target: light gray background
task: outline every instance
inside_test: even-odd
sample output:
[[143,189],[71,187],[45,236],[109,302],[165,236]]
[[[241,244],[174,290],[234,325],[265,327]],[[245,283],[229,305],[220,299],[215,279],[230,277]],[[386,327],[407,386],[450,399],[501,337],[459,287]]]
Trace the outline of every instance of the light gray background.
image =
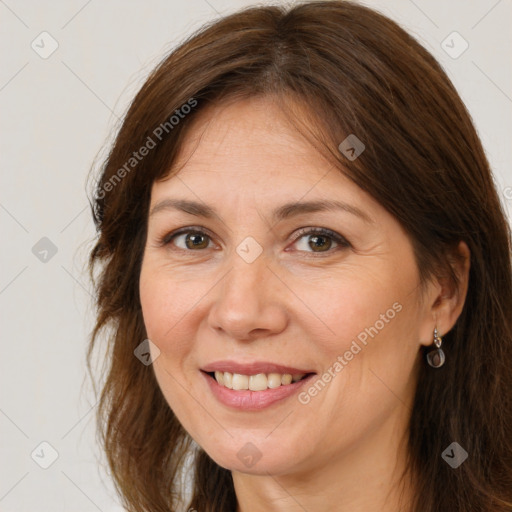
[[[254,2],[247,0],[134,1],[62,0],[51,2],[0,0],[1,45],[0,94],[2,139],[1,154],[0,220],[2,229],[0,292],[2,340],[0,410],[1,451],[0,508],[1,512],[26,511],[121,511],[95,440],[95,400],[85,373],[85,347],[93,322],[90,287],[84,265],[95,232],[85,194],[86,176],[95,156],[112,135],[127,106],[149,72],[169,49],[205,22]],[[511,134],[511,67],[510,63],[512,0],[445,1],[409,0],[371,1],[365,1],[400,23],[429,49],[446,69],[470,111],[487,152],[510,219],[512,207]],[[469,48],[455,60],[440,45],[455,30],[469,43]],[[58,248],[55,255],[33,252],[32,248],[45,236]],[[45,60],[31,46],[33,40],[40,53],[51,49],[49,36],[38,36],[45,30],[58,42],[58,49]],[[47,470],[37,465],[51,462],[51,450],[40,442],[51,443],[59,456]],[[454,47],[452,53],[460,48],[461,41],[453,38],[444,43]]]

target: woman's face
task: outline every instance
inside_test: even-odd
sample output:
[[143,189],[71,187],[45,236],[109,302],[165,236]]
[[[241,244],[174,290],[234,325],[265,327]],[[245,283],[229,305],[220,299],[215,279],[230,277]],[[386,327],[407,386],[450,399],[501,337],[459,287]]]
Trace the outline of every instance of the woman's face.
[[[283,474],[310,470],[353,453],[366,453],[391,447],[406,430],[415,385],[420,344],[430,344],[434,324],[429,306],[420,300],[419,275],[410,241],[396,220],[381,206],[319,155],[284,119],[280,111],[267,99],[250,99],[205,111],[195,122],[184,143],[177,165],[183,167],[172,178],[153,184],[147,238],[140,278],[140,297],[147,334],[153,345],[153,367],[160,388],[179,421],[201,447],[220,465],[239,472]],[[222,385],[208,373],[216,371]]]

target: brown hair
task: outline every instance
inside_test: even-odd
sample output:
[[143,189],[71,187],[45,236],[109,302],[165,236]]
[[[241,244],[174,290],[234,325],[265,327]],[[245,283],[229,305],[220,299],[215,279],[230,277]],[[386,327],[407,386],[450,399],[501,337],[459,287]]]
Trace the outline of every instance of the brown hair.
[[[510,229],[494,185],[488,162],[469,114],[450,81],[436,60],[395,22],[368,8],[346,1],[306,2],[291,8],[272,6],[249,8],[209,24],[168,55],[151,74],[129,108],[102,170],[91,205],[99,236],[88,261],[92,277],[99,262],[103,264],[96,282],[98,315],[88,352],[89,370],[94,347],[104,342],[108,365],[98,410],[99,430],[118,491],[129,511],[174,512],[181,494],[178,481],[187,454],[193,453],[193,496],[188,506],[200,511],[236,511],[236,498],[230,471],[217,465],[201,448],[191,452],[193,443],[164,399],[151,368],[134,357],[134,350],[146,337],[139,297],[139,280],[152,182],[168,175],[190,123],[206,105],[218,105],[221,99],[261,95],[278,97],[285,113],[299,119],[298,109],[310,119],[301,126],[341,171],[394,215],[410,236],[423,280],[450,269],[448,254],[459,241],[465,241],[471,252],[469,286],[464,308],[454,328],[443,339],[448,361],[440,370],[421,365],[410,425],[410,469],[417,479],[414,512],[512,511],[512,286]],[[338,144],[353,132],[367,147],[358,159],[350,161],[337,150]],[[455,471],[441,457],[442,451],[456,440],[470,455]],[[155,145],[140,159],[133,154],[152,141]]]

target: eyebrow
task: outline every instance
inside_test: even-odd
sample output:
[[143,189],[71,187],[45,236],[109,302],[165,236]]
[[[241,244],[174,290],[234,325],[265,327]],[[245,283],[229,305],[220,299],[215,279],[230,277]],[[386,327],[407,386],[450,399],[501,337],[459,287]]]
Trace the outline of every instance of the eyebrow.
[[[360,218],[367,223],[374,224],[373,220],[365,213],[355,206],[336,200],[316,200],[318,201],[298,202],[293,202],[287,203],[273,210],[272,217],[274,221],[282,221],[297,215],[326,211],[344,211],[352,214]],[[190,200],[182,199],[167,198],[157,203],[151,210],[149,216],[152,216],[159,212],[166,210],[174,210],[181,211],[196,216],[210,219],[218,216],[215,208],[206,204]]]

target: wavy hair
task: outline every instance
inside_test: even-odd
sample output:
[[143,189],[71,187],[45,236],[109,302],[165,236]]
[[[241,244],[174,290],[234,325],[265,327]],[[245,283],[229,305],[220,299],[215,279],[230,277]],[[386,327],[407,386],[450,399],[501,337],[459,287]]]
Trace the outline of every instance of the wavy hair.
[[[447,75],[429,52],[395,22],[375,11],[349,1],[306,2],[291,7],[269,6],[248,8],[209,23],[168,54],[152,72],[129,107],[95,183],[90,203],[98,234],[88,262],[96,293],[97,316],[86,357],[92,377],[102,382],[97,413],[98,431],[116,487],[126,508],[132,512],[171,512],[183,504],[201,512],[233,512],[237,507],[231,472],[217,465],[200,447],[196,447],[165,401],[151,366],[142,365],[133,351],[146,337],[139,296],[139,278],[145,243],[152,182],[168,175],[188,128],[204,107],[219,104],[222,100],[256,96],[276,96],[282,109],[332,161],[334,166],[384,206],[405,229],[413,245],[422,280],[445,273],[455,279],[448,254],[462,239],[472,252],[469,285],[464,308],[453,329],[444,336],[444,347],[450,358],[440,370],[421,366],[409,428],[409,470],[416,475],[414,512],[512,511],[512,286],[510,229],[481,143],[468,112]],[[352,132],[367,145],[363,154],[354,161],[347,160],[336,148]],[[441,457],[442,451],[455,440],[467,450],[469,458],[455,471]],[[189,455],[193,472],[192,497],[185,502],[180,480]],[[104,348],[104,373],[94,377],[92,359],[96,348]]]

